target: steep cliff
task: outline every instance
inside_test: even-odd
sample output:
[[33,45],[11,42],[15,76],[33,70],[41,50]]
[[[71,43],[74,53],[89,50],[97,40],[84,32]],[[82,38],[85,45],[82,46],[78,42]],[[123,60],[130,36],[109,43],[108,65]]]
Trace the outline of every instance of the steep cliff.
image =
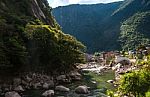
[[6,73],[5,69],[6,70],[13,73],[23,71],[39,71],[52,72],[56,70],[61,70],[62,68],[66,68],[66,70],[72,68],[75,63],[83,61],[83,52],[80,50],[85,47],[84,46],[72,36],[64,34],[60,29],[60,27],[55,20],[51,13],[52,8],[48,4],[47,0],[1,0],[0,3],[0,73]]

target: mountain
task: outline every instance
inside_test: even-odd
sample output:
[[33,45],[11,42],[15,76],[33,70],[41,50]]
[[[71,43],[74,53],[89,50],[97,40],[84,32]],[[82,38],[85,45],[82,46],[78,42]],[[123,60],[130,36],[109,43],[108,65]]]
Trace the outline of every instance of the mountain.
[[120,38],[120,42],[124,50],[130,50],[132,49],[137,48],[142,45],[146,45],[150,43],[150,32],[149,34],[150,28],[149,29],[150,23],[150,11],[146,11],[148,12],[143,12],[134,14],[134,15],[122,23],[121,28]]
[[[115,37],[107,36],[112,33],[107,33],[107,25],[106,27],[108,20],[113,12],[118,8],[121,3],[122,2],[117,2],[119,3],[105,4],[86,5],[72,5],[61,7],[59,7],[55,9],[53,9],[53,14],[58,22],[62,27],[62,30],[66,33],[68,33],[74,36],[81,41],[87,46],[88,52],[96,51],[101,50],[106,50],[106,48],[109,49],[111,44]],[[112,47],[113,49],[117,49],[116,45],[115,47]],[[115,30],[111,32],[115,34]],[[109,44],[106,44],[107,43]]]
[[55,20],[51,13],[52,9],[49,5],[47,1],[48,0],[0,0],[0,76],[2,74],[1,73],[8,74],[15,74],[22,71],[24,72],[29,71],[49,72],[49,73],[57,70],[58,71],[62,70],[62,68],[65,68],[65,70],[70,70],[68,69],[73,68],[75,63],[80,63],[78,62],[84,61],[83,51],[84,47],[81,42],[77,41],[74,37],[68,34],[64,34],[60,29],[60,27]]
[[103,51],[108,51],[112,50],[121,49],[121,45],[119,41],[118,42],[120,35],[120,28],[123,22],[138,12],[144,12],[148,10],[150,10],[150,1],[148,0],[124,0],[126,1],[106,4],[85,5],[73,5],[61,7],[58,7],[53,10],[53,14],[58,22],[62,27],[62,30],[66,33],[68,33],[74,36],[85,44],[88,48],[87,47],[88,52]]

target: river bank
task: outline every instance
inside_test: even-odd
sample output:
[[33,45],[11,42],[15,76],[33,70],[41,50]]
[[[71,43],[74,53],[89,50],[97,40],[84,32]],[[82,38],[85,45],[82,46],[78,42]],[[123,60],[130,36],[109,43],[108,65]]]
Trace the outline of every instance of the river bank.
[[[10,97],[5,94],[12,91],[16,91],[20,96],[17,97],[42,97],[42,95],[44,96],[43,92],[44,93],[48,90],[52,90],[49,97],[82,97],[100,97],[98,96],[106,97],[106,90],[109,89],[113,90],[116,88],[113,86],[114,85],[107,82],[109,80],[115,79],[114,76],[115,78],[114,72],[109,68],[107,68],[103,66],[97,65],[95,63],[95,66],[89,68],[90,65],[88,64],[89,65],[84,68],[80,68],[79,71],[71,71],[71,72],[67,74],[63,74],[53,77],[55,76],[51,76],[33,73],[31,74],[29,74],[19,78],[14,78],[10,85],[2,83],[4,84],[1,85],[1,97]],[[78,86],[85,86],[85,91],[82,93],[77,93],[76,90]],[[99,71],[98,73],[95,69],[94,71],[90,71],[97,68]],[[86,90],[87,88],[88,93],[84,93]],[[57,86],[59,89],[56,89]],[[87,65],[86,63],[84,66]],[[61,87],[58,86],[63,86]],[[12,97],[14,96],[9,96]],[[53,93],[54,91],[54,95]]]

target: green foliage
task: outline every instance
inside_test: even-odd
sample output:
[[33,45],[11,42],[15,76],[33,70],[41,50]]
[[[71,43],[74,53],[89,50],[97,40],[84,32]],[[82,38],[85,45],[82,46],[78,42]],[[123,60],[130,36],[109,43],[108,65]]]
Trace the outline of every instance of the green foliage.
[[[118,49],[118,45],[116,39],[117,41],[117,36],[116,26],[115,26],[112,24],[116,21],[112,22],[111,19],[109,19],[114,10],[117,9],[121,2],[116,2],[118,3],[106,4],[87,5],[71,5],[63,7],[60,7],[53,9],[53,14],[58,22],[62,27],[63,32],[70,34],[74,36],[79,40],[84,43],[87,47],[87,51],[90,53],[94,53],[96,51],[113,50]],[[115,44],[117,45],[114,45]]]
[[145,97],[145,93],[150,89],[149,85],[150,87],[150,71],[146,69],[143,69],[139,71],[133,71],[135,72],[125,74],[121,80],[121,83],[119,89],[123,94],[128,94],[129,96],[132,95],[140,97],[139,96]]
[[124,22],[121,27],[120,40],[121,46],[122,44],[122,49],[127,50],[134,49],[140,46],[140,45],[144,45],[149,44],[150,40],[149,39],[150,35],[149,33],[150,29],[149,31],[150,19],[150,12],[141,12],[143,13],[138,13],[133,16]]
[[[81,41],[87,46],[87,51],[91,53],[98,52],[96,51],[101,51],[120,50],[121,48],[119,41],[118,43],[119,37],[123,36],[121,35],[120,34],[120,27],[122,22],[123,22],[133,15],[138,12],[142,12],[149,11],[150,9],[150,1],[148,0],[124,0],[123,2],[119,2],[107,4],[84,5],[71,5],[63,7],[58,7],[53,10],[53,13],[55,17],[58,22],[62,27],[62,30],[66,33],[68,33],[76,37]],[[137,42],[143,39],[142,43],[148,40],[150,36],[146,34],[145,35],[145,31],[147,34],[150,30],[148,29],[150,24],[148,24],[149,18],[147,18],[143,20],[145,21],[141,21],[141,25],[145,25],[141,27],[140,27],[136,36],[134,34],[130,36],[129,34],[128,36],[131,41],[130,46],[137,44],[139,44],[139,42],[138,43],[132,42],[138,38]],[[128,28],[132,27],[133,26],[129,25]],[[126,45],[125,43],[127,49],[128,46],[126,42]],[[132,30],[131,28],[127,31]],[[124,41],[126,40],[125,38]]]
[[[52,8],[48,4],[47,0],[35,0],[38,1],[32,0],[1,0],[0,3],[0,68],[1,70],[3,66],[6,69],[10,69],[11,73],[15,73],[16,69],[18,71],[25,70],[23,71],[33,70],[37,70],[43,72],[43,71],[48,72],[52,71],[52,72],[58,69],[65,70],[62,68],[66,68],[67,71],[75,65],[73,64],[84,61],[84,56],[83,51],[84,47],[83,44],[78,41],[73,37],[69,35],[64,34],[60,29],[59,25],[57,23],[51,13]],[[43,13],[44,18],[38,13]]]
[[69,35],[63,33],[59,30],[49,27],[51,26],[45,25],[27,25],[25,30],[29,43],[27,44],[31,44],[28,47],[30,53],[31,59],[30,59],[32,64],[36,67],[33,68],[40,67],[45,68],[49,70],[50,68],[57,69],[67,68],[66,70],[70,68],[72,68],[75,63],[79,63],[84,61],[84,56],[82,51],[84,48],[84,46],[73,37]]
[[147,93],[146,91],[145,97],[150,97],[150,89]]

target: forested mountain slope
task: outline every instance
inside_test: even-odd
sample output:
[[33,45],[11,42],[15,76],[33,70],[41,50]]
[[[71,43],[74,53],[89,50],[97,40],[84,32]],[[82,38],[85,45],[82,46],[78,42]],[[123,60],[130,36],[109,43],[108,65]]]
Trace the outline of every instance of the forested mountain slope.
[[64,34],[60,29],[60,27],[56,22],[51,13],[52,8],[48,4],[47,0],[1,0],[0,3],[0,73],[2,73],[7,74],[5,73],[11,74],[16,73],[22,71],[27,71],[52,72],[56,70],[61,70],[62,68],[66,68],[66,70],[72,68],[75,63],[83,61],[83,54],[81,50],[85,47],[84,46],[72,36]]
[[[113,48],[113,45],[115,36],[111,37],[113,36],[110,35],[116,32],[112,30],[110,34],[109,28],[107,31],[107,21],[110,17],[113,12],[118,8],[121,3],[120,1],[119,3],[105,4],[86,5],[73,5],[61,7],[59,7],[53,10],[53,13],[55,17],[58,22],[62,27],[62,30],[66,33],[68,33],[74,36],[81,41],[87,46],[89,52],[100,50],[106,50],[106,48],[109,49],[110,47],[111,44],[112,46],[111,48],[116,49],[118,48],[115,45]],[[111,42],[112,40],[113,42]],[[109,44],[106,44],[107,43]]]
[[121,28],[120,38],[120,42],[124,50],[133,49],[139,47],[141,45],[146,45],[150,43],[150,32],[149,34],[150,28],[150,11],[145,12],[137,13],[128,19],[124,22],[122,23]]
[[73,35],[83,42],[88,48],[88,52],[102,51],[104,50],[106,51],[120,49],[121,47],[121,45],[119,41],[120,33],[120,28],[122,23],[129,18],[138,12],[144,12],[150,10],[150,1],[148,0],[124,0],[126,1],[107,4],[86,5],[73,5],[62,7],[55,8],[53,11],[53,13],[55,17],[58,22],[62,27],[62,30],[66,33]]

